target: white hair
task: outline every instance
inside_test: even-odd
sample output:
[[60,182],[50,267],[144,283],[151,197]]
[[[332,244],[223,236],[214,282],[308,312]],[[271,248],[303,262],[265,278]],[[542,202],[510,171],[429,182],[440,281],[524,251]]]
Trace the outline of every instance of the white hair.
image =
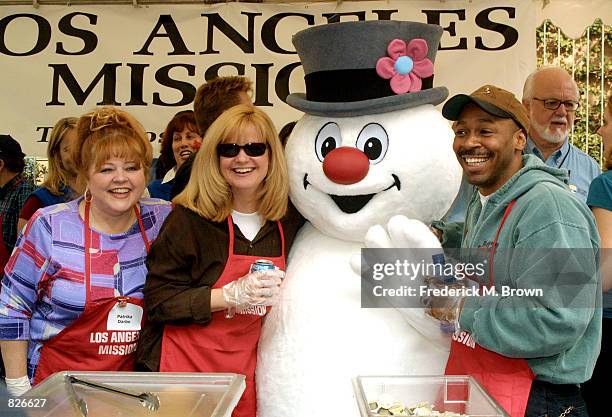
[[537,75],[543,72],[552,71],[561,71],[568,75],[571,80],[576,93],[576,97],[580,97],[579,89],[577,83],[565,69],[557,65],[547,65],[539,68],[530,74],[527,78],[524,85],[522,98],[523,102],[531,100],[533,97],[533,93],[536,75]]

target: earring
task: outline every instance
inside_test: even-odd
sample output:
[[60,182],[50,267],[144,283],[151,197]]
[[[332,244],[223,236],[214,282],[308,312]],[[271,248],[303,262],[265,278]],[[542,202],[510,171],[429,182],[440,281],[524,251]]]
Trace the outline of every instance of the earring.
[[86,202],[91,202],[92,198],[91,192],[89,190],[87,186],[86,186],[84,194],[84,198]]

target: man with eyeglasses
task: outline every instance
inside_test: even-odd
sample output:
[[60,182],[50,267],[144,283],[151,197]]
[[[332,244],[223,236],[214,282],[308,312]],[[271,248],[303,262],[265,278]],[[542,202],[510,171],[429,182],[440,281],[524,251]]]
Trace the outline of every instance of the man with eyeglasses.
[[[531,124],[524,153],[537,155],[548,166],[565,169],[569,172],[569,190],[582,201],[586,202],[589,187],[592,180],[600,174],[599,166],[592,158],[568,141],[569,133],[574,125],[575,113],[579,105],[579,91],[577,85],[571,76],[563,68],[556,66],[545,66],[537,70],[528,76],[524,85],[522,103],[528,110]],[[474,193],[475,188],[464,178],[457,197],[443,220],[447,223],[463,223],[470,198]]]
[[522,101],[529,113],[531,123],[525,153],[530,153],[539,157],[548,166],[569,170],[569,188],[571,192],[585,202],[591,181],[600,174],[599,166],[591,157],[569,142],[568,138],[574,124],[575,116],[579,103],[580,94],[576,83],[568,72],[557,66],[547,66],[539,69],[528,76],[524,85]]

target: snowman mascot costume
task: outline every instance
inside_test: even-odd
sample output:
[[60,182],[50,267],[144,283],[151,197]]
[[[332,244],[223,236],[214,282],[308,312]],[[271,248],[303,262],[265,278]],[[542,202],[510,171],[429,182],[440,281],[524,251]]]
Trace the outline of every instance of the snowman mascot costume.
[[271,309],[265,321],[259,344],[257,372],[258,417],[359,416],[350,378],[360,375],[422,375],[443,374],[450,343],[438,342],[440,330],[434,323],[429,330],[398,308],[361,308],[361,279],[351,266],[363,247],[433,247],[439,244],[425,224],[441,218],[450,206],[459,188],[462,173],[452,149],[453,131],[434,106],[444,101],[449,92],[443,87],[433,88],[433,64],[442,29],[438,26],[412,22],[388,21],[334,23],[310,28],[295,34],[293,41],[304,68],[307,94],[290,94],[287,103],[306,113],[295,127],[286,148],[292,202],[308,221],[297,236],[291,251],[278,305]]

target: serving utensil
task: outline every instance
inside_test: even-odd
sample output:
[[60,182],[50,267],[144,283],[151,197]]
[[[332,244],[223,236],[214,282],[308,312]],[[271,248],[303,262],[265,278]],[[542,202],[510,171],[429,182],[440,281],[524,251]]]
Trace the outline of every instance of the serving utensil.
[[127,390],[118,388],[102,383],[96,383],[69,375],[68,374],[67,379],[74,395],[75,402],[76,402],[81,410],[84,417],[87,417],[87,406],[84,400],[79,398],[74,391],[72,384],[80,384],[92,388],[120,395],[138,400],[142,406],[152,411],[157,411],[160,406],[160,401],[158,396],[150,392],[137,393]]

